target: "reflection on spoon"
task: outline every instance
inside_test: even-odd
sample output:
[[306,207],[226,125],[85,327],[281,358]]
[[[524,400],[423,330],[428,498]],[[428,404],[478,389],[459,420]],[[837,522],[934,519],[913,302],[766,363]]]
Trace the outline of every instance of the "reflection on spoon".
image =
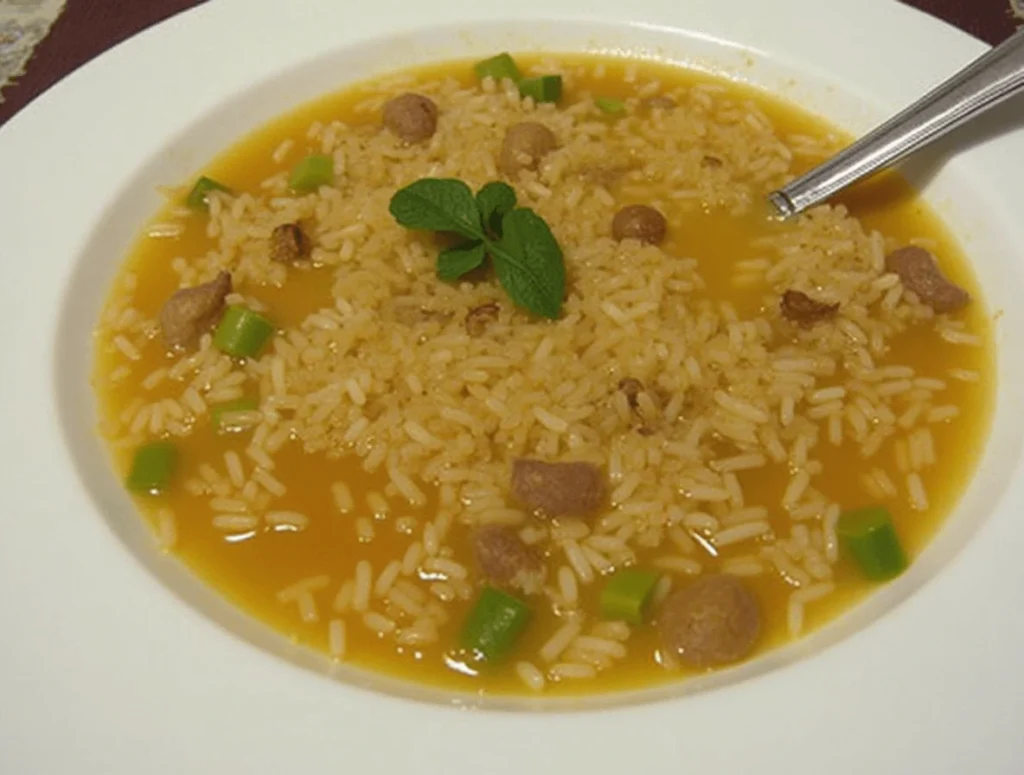
[[769,196],[769,201],[781,217],[790,217],[823,202],[854,183],[894,164],[1021,91],[1024,86],[1024,29],[991,50],[919,100],[835,156]]

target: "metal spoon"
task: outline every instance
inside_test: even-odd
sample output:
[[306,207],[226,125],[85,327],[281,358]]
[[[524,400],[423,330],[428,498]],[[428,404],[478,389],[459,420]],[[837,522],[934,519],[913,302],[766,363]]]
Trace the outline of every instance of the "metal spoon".
[[1007,99],[1024,90],[1024,28],[1002,44],[983,55],[919,100],[830,159],[769,196],[769,200],[783,217],[794,216],[822,202],[856,182],[890,166]]

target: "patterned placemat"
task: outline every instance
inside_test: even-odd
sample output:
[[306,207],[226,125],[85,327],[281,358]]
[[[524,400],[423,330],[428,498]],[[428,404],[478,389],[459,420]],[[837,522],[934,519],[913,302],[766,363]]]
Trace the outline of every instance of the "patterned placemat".
[[3,100],[3,89],[17,76],[22,74],[35,48],[46,36],[52,24],[64,10],[65,0],[0,0],[0,101]]

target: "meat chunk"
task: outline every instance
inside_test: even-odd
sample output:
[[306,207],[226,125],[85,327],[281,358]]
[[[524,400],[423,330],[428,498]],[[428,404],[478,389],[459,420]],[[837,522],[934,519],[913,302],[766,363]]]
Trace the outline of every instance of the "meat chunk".
[[635,411],[638,407],[639,403],[639,396],[644,390],[644,386],[642,382],[634,378],[623,378],[618,384],[618,389],[624,394],[631,409]]
[[551,463],[538,460],[521,458],[514,461],[511,480],[512,494],[519,502],[530,509],[539,511],[548,517],[567,516],[584,516],[594,513],[603,505],[606,495],[606,481],[602,470],[596,465],[586,462],[559,462]]
[[425,96],[413,93],[405,93],[387,102],[383,110],[383,124],[401,140],[410,144],[420,143],[432,137],[436,131],[439,111],[435,103]]
[[971,300],[969,292],[947,279],[941,270],[936,259],[929,251],[917,246],[907,246],[894,251],[886,256],[885,262],[887,270],[898,275],[904,287],[914,293],[922,302],[938,313],[946,313],[958,310],[968,305]]
[[312,246],[299,223],[286,223],[276,227],[271,234],[269,245],[269,255],[271,260],[281,263],[294,263],[308,259]]
[[658,244],[666,237],[667,225],[665,218],[658,210],[646,205],[630,205],[619,210],[613,218],[612,227],[613,236],[616,240],[635,239],[646,244]]
[[473,545],[476,562],[482,573],[491,581],[502,586],[517,588],[527,594],[534,594],[541,590],[546,574],[546,567],[541,555],[522,541],[514,529],[500,525],[489,525],[478,528],[473,538]]
[[815,300],[803,292],[791,289],[786,291],[782,296],[780,302],[780,310],[783,317],[803,328],[808,328],[820,322],[831,320],[837,314],[839,307],[838,303],[829,304]]
[[500,312],[500,305],[496,302],[490,302],[470,309],[467,313],[465,319],[465,327],[467,332],[470,336],[477,337],[483,335],[488,327],[497,320]]
[[217,323],[224,308],[226,298],[232,289],[231,274],[223,270],[215,279],[208,283],[176,291],[165,303],[160,313],[159,318],[164,340],[169,347],[188,346],[192,344],[205,332]]
[[658,624],[664,646],[671,655],[690,665],[700,668],[722,665],[738,661],[750,654],[761,633],[761,612],[757,599],[745,584],[734,576],[724,575],[711,575],[702,577],[673,593],[662,604],[658,617]]
[[637,420],[636,429],[643,435],[651,435],[657,431],[660,419],[656,396],[650,391],[645,386],[641,381],[634,378],[623,378],[618,384],[618,390],[623,393],[632,413]]
[[543,124],[536,122],[521,122],[512,126],[507,130],[498,159],[498,168],[512,178],[524,169],[536,169],[542,158],[557,148],[557,139],[551,130]]

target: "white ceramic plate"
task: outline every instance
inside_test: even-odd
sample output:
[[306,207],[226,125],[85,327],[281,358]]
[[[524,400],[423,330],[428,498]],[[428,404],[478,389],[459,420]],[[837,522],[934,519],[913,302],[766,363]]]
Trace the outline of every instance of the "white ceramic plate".
[[1018,592],[1024,588],[1024,479],[1021,468],[1024,219],[1019,216],[1024,134],[1012,131],[992,140],[1009,113],[956,139],[971,149],[943,167],[935,153],[913,167],[974,261],[991,308],[1004,311],[999,326],[999,395],[995,426],[980,471],[950,523],[910,572],[852,613],[813,637],[736,671],[599,708],[600,701],[551,713],[524,712],[504,704],[470,712],[429,702],[439,696],[356,675],[328,678],[322,662],[248,620],[156,551],[112,474],[92,429],[96,414],[88,385],[90,330],[109,281],[143,221],[159,204],[154,185],[183,180],[220,149],[271,116],[349,81],[417,62],[505,50],[596,50],[652,56],[713,70],[780,92],[855,132],[861,132],[982,51],[982,44],[889,0],[687,0],[637,0],[600,9],[590,0],[445,1],[378,0],[357,9],[334,0],[215,0],[114,48],[46,94],[0,131],[0,327],[5,331],[0,406],[0,773],[440,772],[472,775],[533,772],[656,773],[1024,773],[1024,672],[1017,669],[1024,642]]

